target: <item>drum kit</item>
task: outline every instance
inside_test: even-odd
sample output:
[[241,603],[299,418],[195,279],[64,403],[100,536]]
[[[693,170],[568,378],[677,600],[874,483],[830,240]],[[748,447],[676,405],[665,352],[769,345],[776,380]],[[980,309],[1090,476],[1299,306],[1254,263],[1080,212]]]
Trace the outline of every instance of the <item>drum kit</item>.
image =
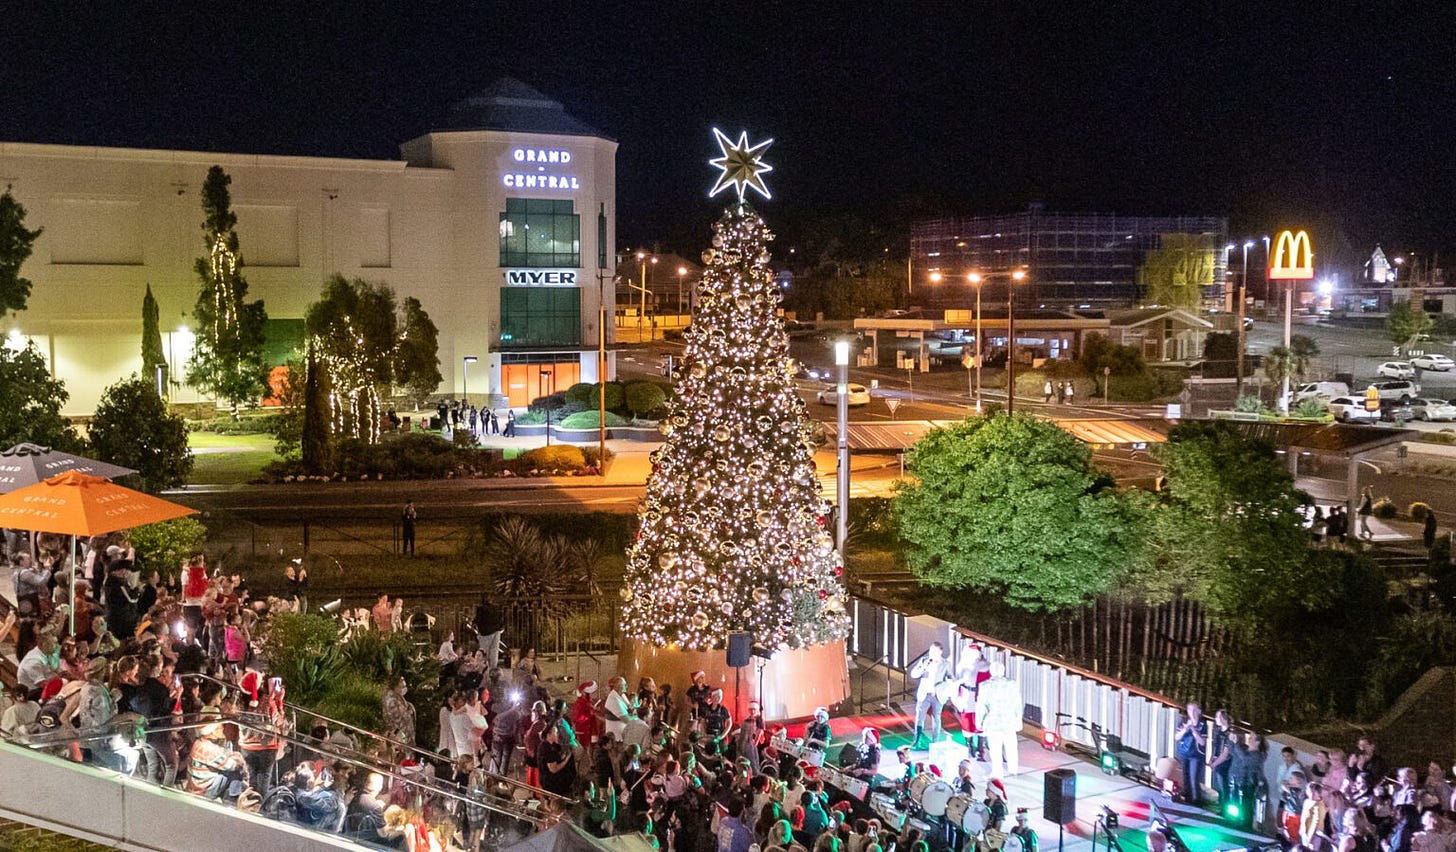
[[936,827],[955,828],[964,840],[958,852],[1026,852],[1022,839],[1018,836],[989,827],[990,812],[985,804],[969,795],[956,793],[951,785],[930,773],[922,773],[913,778],[907,788],[907,800],[897,805],[891,797],[878,795],[873,798],[872,805],[890,825],[910,824],[928,833]]
[[789,754],[798,759],[801,766],[823,767],[825,754],[823,749],[810,748],[800,743],[791,740],[780,731],[770,740],[770,744],[777,752]]

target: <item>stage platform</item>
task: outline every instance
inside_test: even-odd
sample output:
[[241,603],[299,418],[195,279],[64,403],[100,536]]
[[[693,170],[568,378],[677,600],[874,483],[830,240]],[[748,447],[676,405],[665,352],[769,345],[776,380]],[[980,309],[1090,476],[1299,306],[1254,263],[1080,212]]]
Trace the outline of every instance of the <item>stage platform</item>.
[[[1104,805],[1119,815],[1119,827],[1114,833],[1120,852],[1147,852],[1146,829],[1155,810],[1170,820],[1189,852],[1223,852],[1229,850],[1266,848],[1277,843],[1273,836],[1241,829],[1219,819],[1217,812],[1171,802],[1165,794],[1125,777],[1105,774],[1097,764],[1071,752],[1046,750],[1040,742],[1023,737],[1019,740],[1020,772],[1004,780],[1009,796],[1009,812],[1014,815],[1017,808],[1027,807],[1030,826],[1038,833],[1040,852],[1057,850],[1058,826],[1042,818],[1044,774],[1049,770],[1063,768],[1076,771],[1076,822],[1065,827],[1061,847],[1064,852],[1093,852],[1094,825]],[[833,758],[845,742],[857,742],[863,726],[879,728],[882,739],[881,775],[897,778],[903,771],[895,755],[895,748],[911,742],[910,715],[883,715],[831,719],[833,745],[828,752]],[[942,775],[948,780],[956,775],[958,761],[966,755],[961,733],[952,726],[931,749],[911,752],[912,762],[940,762]],[[982,794],[988,779],[986,763],[975,762],[974,766],[978,795]],[[1096,851],[1110,848],[1102,831],[1097,829]],[[790,737],[802,736],[803,724],[788,727]],[[1009,829],[1015,822],[1009,818],[1004,827]]]

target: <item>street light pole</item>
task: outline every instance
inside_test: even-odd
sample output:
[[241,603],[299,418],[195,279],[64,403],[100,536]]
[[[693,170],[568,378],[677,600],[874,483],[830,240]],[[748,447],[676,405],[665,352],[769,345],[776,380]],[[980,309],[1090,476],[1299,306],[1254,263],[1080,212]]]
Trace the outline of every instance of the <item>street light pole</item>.
[[982,329],[981,292],[983,280],[982,276],[973,272],[967,275],[967,280],[975,288],[975,314],[974,349],[972,353],[974,373],[974,404],[977,414],[982,413],[982,396],[981,391]]
[[606,433],[605,418],[605,385],[607,381],[605,338],[605,328],[604,271],[598,271],[599,293],[599,314],[598,335],[599,339],[598,358],[599,416],[599,445],[598,474],[605,478],[605,437]]
[[1024,279],[1027,274],[1022,270],[1017,270],[1011,274],[1011,279],[1008,283],[1008,292],[1007,307],[1008,311],[1007,324],[1007,398],[1006,412],[1009,416],[1014,413],[1015,367],[1014,293],[1016,285]]
[[677,314],[683,315],[683,304],[684,280],[687,270],[685,266],[678,266],[677,273],[679,281],[677,300]]
[[[548,398],[544,407],[546,415],[546,447],[551,446],[551,419],[550,392],[543,392],[542,396]],[[539,371],[540,375],[540,381],[538,387],[538,391],[542,391],[546,388],[548,379],[552,380],[551,381],[552,392],[554,392],[554,375],[552,371],[543,369]]]
[[462,401],[463,405],[468,406],[468,371],[469,365],[478,361],[477,356],[464,356],[462,359],[463,364],[462,381]]
[[1245,320],[1248,261],[1248,253],[1254,242],[1246,239],[1242,246],[1243,254],[1243,263],[1239,289],[1239,299],[1237,315],[1238,329],[1237,334],[1236,399],[1241,396],[1244,377],[1244,365],[1246,346]]
[[849,499],[849,479],[850,473],[848,439],[848,386],[850,347],[848,340],[839,340],[834,345],[837,374],[837,391],[836,395],[838,431],[837,438],[837,501],[838,507],[836,529],[838,549],[843,560],[847,538],[847,519]]

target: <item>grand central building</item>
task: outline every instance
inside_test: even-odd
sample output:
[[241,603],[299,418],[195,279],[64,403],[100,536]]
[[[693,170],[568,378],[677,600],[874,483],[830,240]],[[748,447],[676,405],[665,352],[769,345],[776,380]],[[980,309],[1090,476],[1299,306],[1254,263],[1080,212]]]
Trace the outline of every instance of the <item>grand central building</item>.
[[[71,394],[67,413],[90,413],[106,386],[141,369],[141,306],[148,284],[159,302],[164,346],[174,380],[182,380],[193,343],[191,312],[200,286],[193,264],[204,253],[200,191],[209,166],[220,165],[228,174],[250,298],[266,301],[269,362],[281,364],[302,348],[304,314],[332,273],[389,284],[399,297],[418,297],[440,330],[441,393],[500,394],[512,405],[598,377],[598,313],[605,299],[607,342],[611,343],[615,268],[615,141],[568,114],[561,105],[520,82],[507,79],[458,104],[439,127],[400,145],[400,160],[211,153],[0,142],[0,179],[27,210],[27,227],[44,229],[21,273],[35,283],[28,310],[4,317],[5,346],[36,344]],[[174,386],[173,399],[197,400],[196,390]]]

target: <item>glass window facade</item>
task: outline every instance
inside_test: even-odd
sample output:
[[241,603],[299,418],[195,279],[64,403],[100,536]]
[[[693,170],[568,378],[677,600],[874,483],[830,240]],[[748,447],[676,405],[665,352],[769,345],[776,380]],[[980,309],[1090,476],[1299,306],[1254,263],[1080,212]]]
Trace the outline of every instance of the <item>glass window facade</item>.
[[556,346],[579,346],[581,335],[581,290],[574,287],[502,287],[501,292],[501,348]]
[[501,267],[575,268],[580,266],[580,219],[571,200],[523,199],[507,198],[505,212],[500,215],[500,263]]

